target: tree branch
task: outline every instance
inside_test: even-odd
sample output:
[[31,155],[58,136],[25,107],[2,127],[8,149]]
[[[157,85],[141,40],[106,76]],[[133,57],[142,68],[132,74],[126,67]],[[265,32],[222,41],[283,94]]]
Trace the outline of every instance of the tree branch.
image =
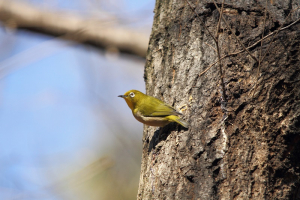
[[[89,19],[84,19],[79,16],[40,9],[23,3],[12,1],[0,0],[0,21],[2,21],[5,26],[12,28],[22,28],[34,30],[53,35],[60,36],[64,35],[64,38],[75,40],[77,41],[90,43],[105,48],[109,48],[111,47],[116,48],[121,51],[137,55],[145,58],[148,45],[149,37],[142,33],[138,33],[135,31],[122,28],[113,27],[101,24],[101,20]],[[73,38],[75,34],[76,38]]]

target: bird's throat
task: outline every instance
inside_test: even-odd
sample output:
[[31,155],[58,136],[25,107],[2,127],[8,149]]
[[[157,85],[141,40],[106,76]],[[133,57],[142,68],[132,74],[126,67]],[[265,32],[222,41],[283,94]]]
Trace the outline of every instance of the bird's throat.
[[127,99],[125,99],[126,102],[132,111],[134,109],[134,105],[133,105],[132,101],[131,101]]

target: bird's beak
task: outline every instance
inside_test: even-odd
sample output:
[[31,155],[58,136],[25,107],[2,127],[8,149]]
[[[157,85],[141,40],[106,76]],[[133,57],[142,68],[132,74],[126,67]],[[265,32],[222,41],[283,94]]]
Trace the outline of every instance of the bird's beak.
[[125,95],[118,95],[118,97],[124,98],[128,97]]

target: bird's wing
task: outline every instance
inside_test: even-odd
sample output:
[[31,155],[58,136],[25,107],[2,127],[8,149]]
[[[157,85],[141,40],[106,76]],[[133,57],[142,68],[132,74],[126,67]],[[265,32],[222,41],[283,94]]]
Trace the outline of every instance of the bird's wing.
[[158,99],[151,97],[151,99],[146,102],[148,103],[143,104],[139,107],[142,107],[139,109],[144,116],[153,117],[163,116],[174,115],[179,115],[182,113],[177,112],[175,109],[168,105]]

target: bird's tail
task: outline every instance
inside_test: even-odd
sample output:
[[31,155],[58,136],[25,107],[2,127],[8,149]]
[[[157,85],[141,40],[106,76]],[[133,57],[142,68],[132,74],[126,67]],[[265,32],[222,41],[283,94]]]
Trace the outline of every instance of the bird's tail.
[[185,121],[183,120],[179,117],[174,115],[171,115],[166,117],[170,120],[169,121],[175,122],[186,128],[188,128],[189,124]]

